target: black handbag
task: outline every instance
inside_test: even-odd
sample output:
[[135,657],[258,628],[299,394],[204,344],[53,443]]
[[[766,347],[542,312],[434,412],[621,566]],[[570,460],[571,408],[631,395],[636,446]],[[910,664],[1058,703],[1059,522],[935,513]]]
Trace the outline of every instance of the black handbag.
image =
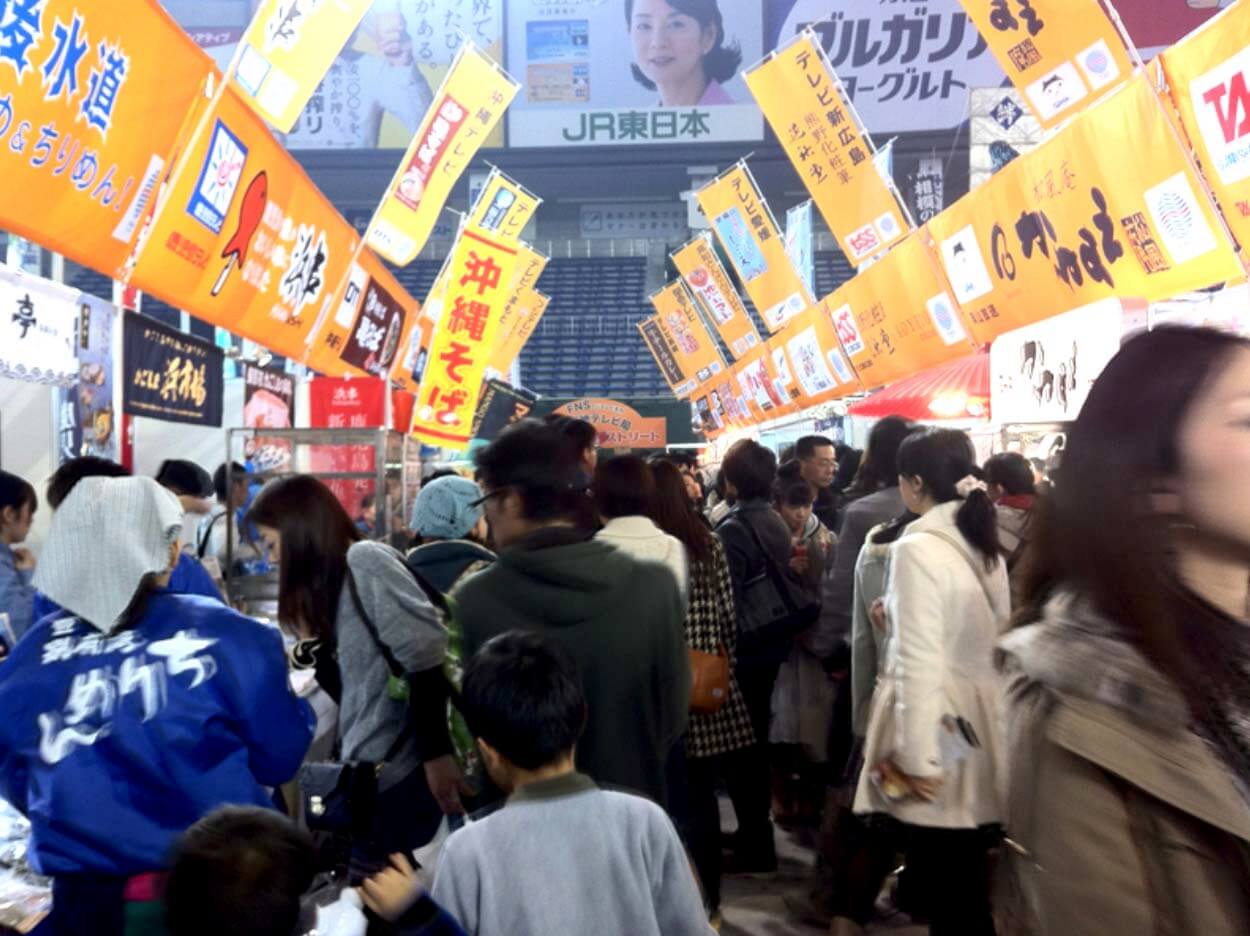
[[[310,830],[346,834],[362,838],[370,835],[376,814],[380,776],[387,763],[393,761],[409,740],[409,722],[406,718],[404,727],[381,762],[316,762],[303,765],[298,776],[305,821]],[[371,638],[386,662],[391,675],[388,681],[388,694],[397,701],[406,701],[408,683],[403,669],[388,646],[383,642],[374,623],[365,610],[352,571],[347,569],[346,579],[355,609]]]
[[762,557],[763,567],[759,573],[743,583],[738,619],[739,639],[738,658],[755,662],[782,662],[788,657],[793,640],[818,619],[821,603],[811,597],[788,568],[780,566],[765,547],[753,525],[744,517],[731,517],[731,521],[746,528]]

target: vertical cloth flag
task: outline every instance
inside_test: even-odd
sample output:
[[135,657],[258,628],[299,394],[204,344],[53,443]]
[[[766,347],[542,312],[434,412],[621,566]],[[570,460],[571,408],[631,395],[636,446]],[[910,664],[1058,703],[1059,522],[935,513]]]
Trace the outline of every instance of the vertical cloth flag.
[[454,449],[465,449],[472,437],[472,425],[488,360],[497,335],[516,262],[517,248],[489,237],[478,228],[464,227],[452,264],[445,309],[436,330],[421,381],[412,427],[414,435],[428,443]]
[[468,223],[505,241],[518,241],[524,229],[543,200],[530,192],[497,168],[493,168],[468,216]]
[[1190,140],[1200,158],[1206,178],[1222,206],[1225,220],[1244,252],[1250,241],[1250,3],[1237,3],[1166,51],[1161,58],[1171,97]]
[[71,386],[78,373],[77,348],[80,323],[77,291],[39,277],[0,266],[0,376],[28,382]]
[[710,235],[705,233],[694,239],[672,254],[672,260],[687,286],[701,307],[706,319],[716,330],[735,360],[740,358],[760,344],[760,336],[743,303],[715,251]]
[[405,154],[369,226],[366,238],[368,245],[392,263],[404,267],[414,260],[428,239],[456,181],[497,124],[520,86],[472,42],[464,43]]
[[694,302],[681,280],[665,286],[650,297],[656,313],[638,325],[643,338],[675,395],[680,399],[688,397],[698,386],[720,373],[724,366],[719,350],[698,313]]
[[1049,128],[1068,118],[1133,76],[1135,53],[1127,47],[1123,36],[1104,11],[1099,0],[959,0],[1015,87],[1019,90],[1043,127]]
[[856,266],[890,248],[908,234],[910,227],[892,184],[878,170],[870,137],[860,124],[846,92],[812,31],[808,29],[745,74],[745,80],[843,252]]
[[769,330],[775,331],[812,304],[813,300],[786,254],[783,241],[775,220],[745,163],[740,163],[697,191],[696,198]]
[[260,115],[282,133],[289,132],[315,90],[372,4],[372,0],[262,0],[239,45],[230,78]]

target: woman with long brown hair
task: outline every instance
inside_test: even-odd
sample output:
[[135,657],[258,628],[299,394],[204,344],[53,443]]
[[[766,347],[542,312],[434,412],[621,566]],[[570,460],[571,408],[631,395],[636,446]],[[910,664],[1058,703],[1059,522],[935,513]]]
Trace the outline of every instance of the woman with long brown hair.
[[[443,814],[463,812],[459,797],[462,781],[453,753],[446,720],[447,684],[443,674],[448,632],[396,549],[364,539],[344,507],[326,486],[311,476],[295,475],[273,481],[260,492],[246,519],[255,524],[279,570],[279,619],[282,627],[297,638],[297,657],[313,664],[319,685],[337,702],[341,762],[378,764],[377,800],[371,832],[353,842],[353,856],[360,872],[385,863],[392,852],[408,853],[432,839]],[[387,654],[404,670],[404,680],[395,680]]]
[[741,826],[743,816],[758,815],[761,801],[766,822],[769,793],[768,763],[749,756],[756,744],[750,716],[735,676],[737,624],[730,573],[725,551],[718,538],[710,532],[689,501],[681,471],[671,464],[660,462],[653,465],[654,478],[653,519],[658,527],[684,544],[689,560],[689,609],[685,623],[686,642],[691,650],[728,656],[730,676],[728,696],[723,706],[714,713],[691,713],[686,743],[689,793],[691,850],[703,885],[710,914],[717,914],[720,900],[721,859],[720,820],[716,789],[718,777],[727,779],[734,804],[752,802],[753,810],[739,812]]
[[1008,678],[1008,829],[1028,855],[1016,862],[1022,900],[1015,907],[1041,936],[1128,933],[1188,933],[1221,936],[1250,933],[1250,450],[1250,341],[1212,330],[1166,327],[1130,340],[1098,378],[1068,439],[1064,463],[1035,517],[1030,548],[1022,560],[1025,606],[1016,629],[1000,642],[1000,667]]

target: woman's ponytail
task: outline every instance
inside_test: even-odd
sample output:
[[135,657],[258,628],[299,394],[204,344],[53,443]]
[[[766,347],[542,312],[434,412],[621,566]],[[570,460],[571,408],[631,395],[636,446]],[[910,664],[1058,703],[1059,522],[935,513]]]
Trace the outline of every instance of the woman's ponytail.
[[1000,555],[996,510],[975,461],[975,447],[966,433],[948,429],[936,429],[912,433],[900,445],[898,457],[899,474],[909,477],[920,477],[927,492],[937,504],[963,499],[955,518],[957,527],[968,543],[983,556],[987,570],[992,570]]
[[968,493],[956,515],[956,525],[968,543],[981,553],[986,564],[987,571],[992,570],[1001,557],[1001,548],[999,540],[996,509],[986,490],[981,486]]

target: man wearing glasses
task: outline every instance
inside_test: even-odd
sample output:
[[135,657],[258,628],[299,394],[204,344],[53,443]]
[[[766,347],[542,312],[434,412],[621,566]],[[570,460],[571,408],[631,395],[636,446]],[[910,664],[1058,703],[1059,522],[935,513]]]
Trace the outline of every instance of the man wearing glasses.
[[814,487],[816,498],[812,511],[831,533],[837,530],[837,509],[836,498],[832,485],[837,468],[837,461],[833,442],[826,437],[813,435],[800,438],[796,444],[795,453],[800,465],[802,479]]

